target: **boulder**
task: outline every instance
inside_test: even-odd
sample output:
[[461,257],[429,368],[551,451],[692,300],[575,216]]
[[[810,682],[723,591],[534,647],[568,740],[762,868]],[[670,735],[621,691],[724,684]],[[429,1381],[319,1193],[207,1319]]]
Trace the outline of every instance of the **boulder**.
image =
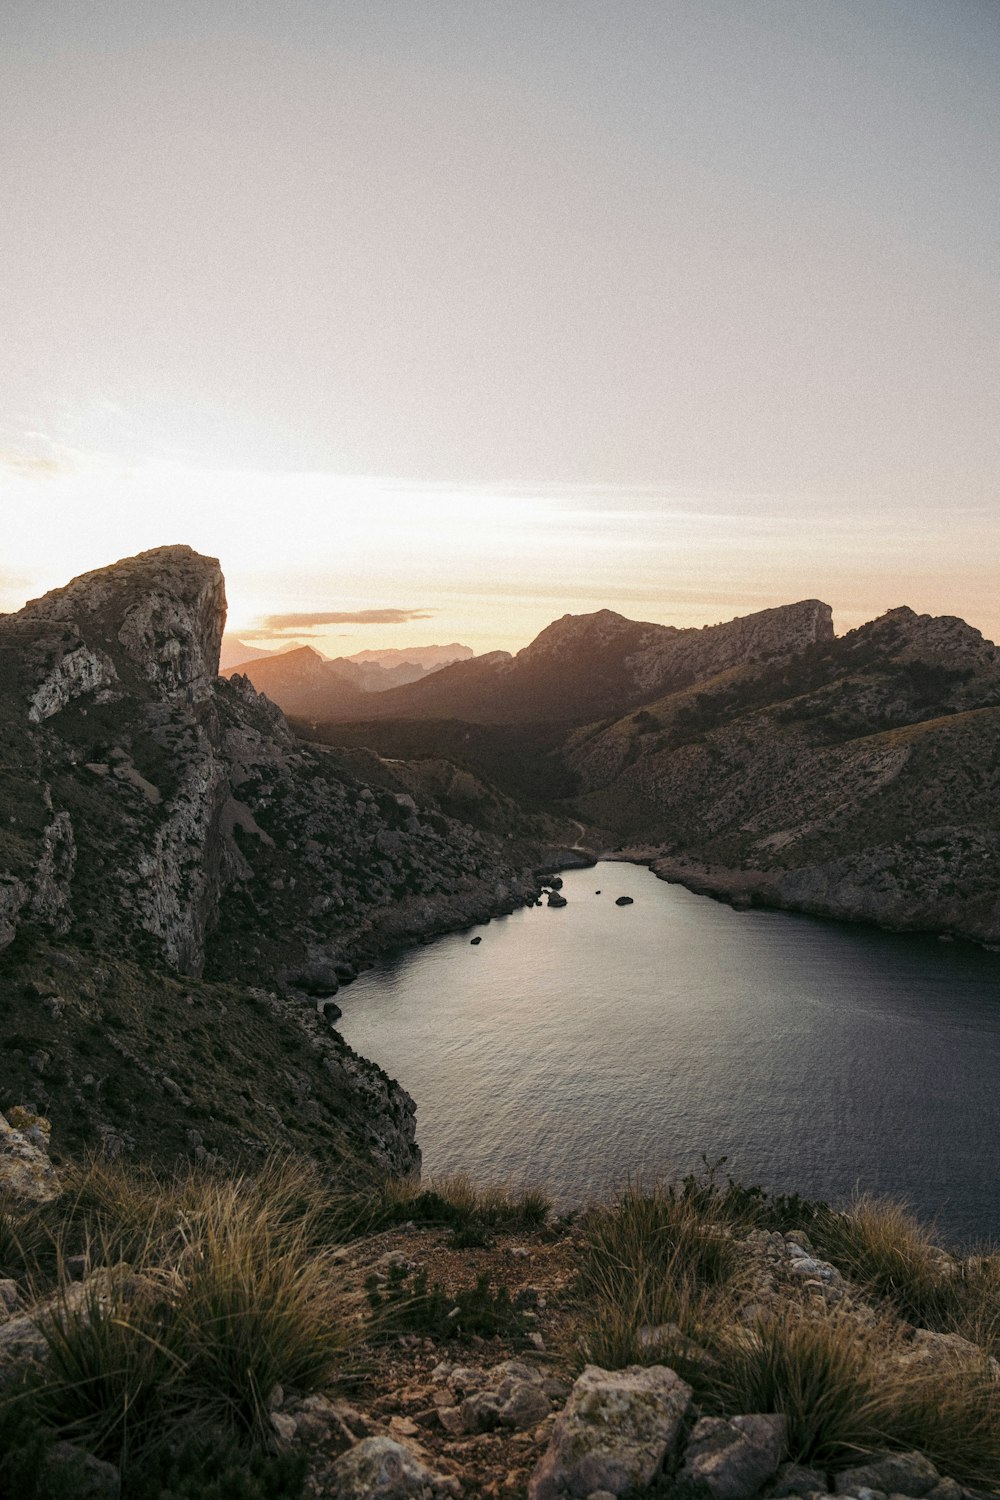
[[751,1414],[728,1419],[708,1416],[699,1420],[693,1429],[679,1478],[705,1486],[715,1500],[750,1500],[776,1473],[784,1453],[787,1435],[787,1418],[776,1414]]
[[912,1497],[923,1497],[938,1485],[940,1477],[932,1462],[917,1451],[900,1454],[889,1454],[843,1471],[835,1476],[835,1493],[839,1495],[856,1495],[862,1488]]
[[556,1420],[548,1448],[532,1475],[528,1488],[528,1500],[559,1500],[563,1497],[586,1497],[601,1489],[617,1496],[649,1485],[675,1451],[691,1399],[691,1388],[670,1368],[632,1366],[612,1372],[588,1365],[576,1382],[566,1405]]
[[826,1493],[828,1489],[826,1474],[816,1469],[792,1463],[786,1463],[780,1467],[769,1492],[776,1500],[784,1500],[784,1497],[797,1497],[802,1500],[813,1494]]
[[16,1202],[45,1203],[54,1200],[61,1192],[61,1183],[49,1157],[48,1147],[50,1131],[49,1121],[19,1107],[12,1110],[9,1120],[0,1113],[0,1190]]
[[331,1470],[331,1492],[341,1500],[412,1500],[427,1500],[440,1496],[459,1496],[461,1487],[456,1479],[432,1471],[406,1446],[387,1437],[371,1437],[359,1442],[336,1461]]
[[[500,1427],[523,1430],[535,1427],[551,1413],[551,1403],[543,1388],[542,1376],[531,1366],[512,1360],[498,1366],[488,1373],[486,1385],[465,1397],[460,1408],[462,1430],[471,1433],[488,1431]],[[443,1425],[449,1426],[442,1416]]]
[[120,1500],[120,1473],[115,1466],[66,1441],[55,1442],[46,1453],[44,1463],[46,1478],[52,1481],[54,1493],[72,1495],[75,1500]]
[[979,1346],[955,1333],[946,1333],[924,1328],[916,1328],[913,1332],[912,1341],[905,1353],[900,1356],[899,1362],[903,1367],[920,1366],[958,1365],[975,1368],[988,1367],[993,1378],[1000,1380],[1000,1363]]
[[619,896],[615,902],[616,906],[626,906],[634,903],[634,898],[627,896]]

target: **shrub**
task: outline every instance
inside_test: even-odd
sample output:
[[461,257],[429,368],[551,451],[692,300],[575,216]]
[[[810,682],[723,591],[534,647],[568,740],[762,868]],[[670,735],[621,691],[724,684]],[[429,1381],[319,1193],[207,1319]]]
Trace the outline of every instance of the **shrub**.
[[803,1310],[762,1322],[749,1329],[731,1327],[721,1342],[719,1362],[706,1384],[722,1410],[781,1412],[788,1418],[788,1453],[793,1462],[831,1464],[846,1462],[860,1448],[876,1445],[881,1433],[881,1372],[870,1343],[859,1335],[857,1325],[845,1319],[811,1316]]
[[225,1205],[195,1225],[179,1270],[183,1287],[176,1307],[185,1362],[185,1384],[201,1405],[251,1432],[267,1433],[267,1398],[274,1385],[313,1389],[329,1374],[335,1354],[345,1345],[344,1329],[333,1288],[332,1267],[327,1257],[313,1248],[307,1225],[274,1226],[260,1208],[240,1213]]
[[506,1185],[480,1187],[464,1174],[434,1180],[425,1186],[411,1179],[387,1178],[372,1192],[353,1195],[350,1213],[354,1233],[366,1233],[409,1222],[433,1226],[450,1227],[458,1232],[531,1230],[543,1227],[551,1212],[551,1201],[544,1191],[535,1187],[513,1189]]
[[[700,1355],[690,1347],[711,1338],[713,1328],[728,1312],[745,1275],[738,1249],[712,1195],[704,1196],[684,1188],[656,1186],[647,1192],[638,1184],[629,1184],[613,1204],[592,1209],[583,1218],[585,1245],[577,1289],[588,1313],[580,1340],[581,1356],[614,1369],[632,1363],[661,1363],[667,1352],[682,1374],[700,1364]],[[657,1340],[652,1331],[668,1325],[677,1330]]]
[[[337,1276],[328,1253],[317,1245],[330,1200],[312,1174],[268,1163],[258,1175],[224,1179],[189,1172],[160,1183],[151,1175],[95,1163],[82,1174],[55,1247],[59,1263],[65,1250],[83,1244],[106,1269],[80,1285],[64,1283],[42,1327],[51,1354],[46,1375],[16,1399],[44,1431],[70,1439],[122,1466],[126,1473],[145,1461],[165,1430],[211,1427],[227,1431],[252,1448],[270,1436],[266,1399],[275,1384],[309,1391],[326,1378],[347,1339]],[[113,1260],[124,1246],[130,1250],[132,1266]]]
[[412,1273],[402,1266],[391,1266],[387,1283],[380,1284],[374,1276],[368,1279],[366,1287],[374,1331],[383,1336],[405,1332],[418,1333],[438,1339],[477,1335],[482,1337],[505,1336],[518,1338],[524,1334],[524,1319],[511,1302],[508,1289],[502,1285],[492,1293],[488,1273],[478,1277],[475,1286],[448,1295],[440,1283],[429,1286],[427,1272],[423,1269]]
[[950,1329],[960,1315],[961,1288],[958,1281],[950,1275],[936,1239],[898,1202],[863,1194],[843,1214],[828,1210],[816,1217],[809,1230],[816,1248],[851,1280],[891,1302],[902,1316],[920,1325]]
[[88,1282],[81,1298],[70,1295],[80,1288],[68,1286],[41,1327],[48,1343],[50,1370],[39,1394],[39,1410],[45,1424],[71,1440],[78,1440],[97,1455],[127,1464],[130,1449],[156,1427],[169,1403],[184,1367],[176,1323],[167,1293],[150,1277],[136,1277],[127,1267],[118,1267]]

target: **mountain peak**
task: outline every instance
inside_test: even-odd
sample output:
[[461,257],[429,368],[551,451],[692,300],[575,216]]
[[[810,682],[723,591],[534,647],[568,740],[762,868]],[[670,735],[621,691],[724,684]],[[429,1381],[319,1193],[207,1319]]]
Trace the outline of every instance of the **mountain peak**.
[[126,684],[166,699],[181,697],[191,702],[206,700],[217,675],[226,608],[224,580],[218,560],[181,545],[155,548],[75,577],[70,583],[26,604],[20,612],[3,618],[2,631],[35,636],[29,667],[34,673],[30,715],[36,723],[52,715],[81,693],[97,692],[110,700],[121,695]]

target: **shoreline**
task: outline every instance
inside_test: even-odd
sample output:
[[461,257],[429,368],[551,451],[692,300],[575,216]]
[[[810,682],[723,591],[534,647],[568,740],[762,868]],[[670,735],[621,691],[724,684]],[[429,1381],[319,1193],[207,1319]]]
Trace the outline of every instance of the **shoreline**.
[[[830,894],[824,899],[814,892],[796,897],[794,890],[782,889],[782,882],[803,883],[830,869],[750,870],[716,865],[668,854],[655,847],[638,845],[602,852],[600,859],[646,866],[658,879],[729,905],[736,911],[773,910],[872,927],[885,932],[935,937],[942,941],[962,940],[990,952],[1000,952],[1000,933],[972,929],[959,923],[916,916],[909,920],[891,908],[880,913],[869,892],[832,879]],[[853,902],[847,891],[853,891],[856,898]]]

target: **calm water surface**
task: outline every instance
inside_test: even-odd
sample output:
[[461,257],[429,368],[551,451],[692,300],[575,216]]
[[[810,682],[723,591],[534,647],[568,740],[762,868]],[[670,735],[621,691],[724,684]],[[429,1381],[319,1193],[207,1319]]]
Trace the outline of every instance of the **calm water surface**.
[[[730,1170],[743,1180],[841,1200],[858,1187],[903,1194],[953,1238],[1000,1237],[1000,956],[976,948],[776,913],[739,911],[659,881],[642,867],[606,863],[564,875],[565,909],[532,908],[381,963],[340,994],[345,1040],[396,1077],[418,1102],[418,1132],[427,1176],[461,1170],[480,1177],[544,1182],[566,1203],[606,1191],[632,1172],[677,1174],[726,1153]],[[617,895],[632,895],[634,906],[616,907]]]

